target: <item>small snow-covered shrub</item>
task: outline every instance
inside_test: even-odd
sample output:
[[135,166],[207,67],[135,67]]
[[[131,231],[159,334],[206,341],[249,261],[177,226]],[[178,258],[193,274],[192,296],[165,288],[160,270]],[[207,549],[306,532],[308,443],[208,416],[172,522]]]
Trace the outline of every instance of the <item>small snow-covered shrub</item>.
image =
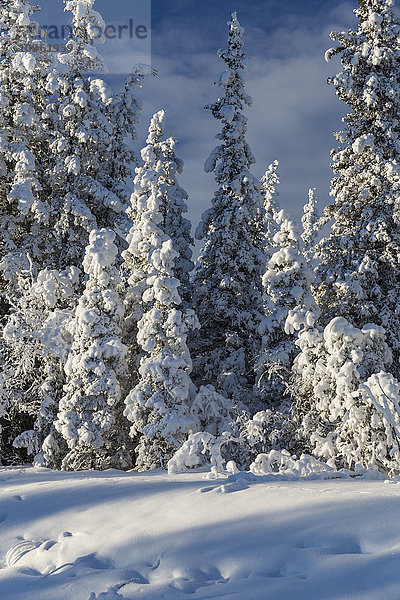
[[13,443],[13,447],[18,448],[25,448],[28,454],[29,455],[33,455],[39,452],[39,447],[37,437],[37,433],[33,430],[27,430],[15,438]]
[[223,445],[231,441],[229,433],[218,437],[208,432],[200,432],[189,435],[187,440],[168,462],[168,473],[180,473],[192,468],[198,468],[207,465],[214,467],[220,472],[224,471],[226,461],[223,456]]
[[[332,478],[335,472],[333,468],[311,456],[302,454],[298,460],[286,450],[279,451],[273,450],[266,454],[259,454],[250,467],[250,471],[254,474],[259,475],[263,475],[278,474],[293,478],[319,476],[323,475],[323,478]],[[342,475],[338,474],[335,476],[339,477]]]
[[[177,472],[191,468],[196,468],[208,465],[222,472],[230,462],[234,462],[241,470],[247,470],[258,454],[270,451],[273,447],[277,448],[283,440],[288,429],[289,414],[278,413],[269,410],[257,412],[252,418],[245,412],[238,415],[235,421],[226,421],[227,428],[214,434],[209,431],[200,432],[190,435],[188,439],[175,454],[168,464],[169,472]],[[288,432],[285,437],[289,438]]]
[[244,418],[240,419],[240,440],[248,447],[252,457],[260,453],[267,452],[272,449],[281,449],[288,446],[290,442],[291,429],[291,415],[289,406],[282,406],[280,411],[267,410],[258,412],[250,418]]

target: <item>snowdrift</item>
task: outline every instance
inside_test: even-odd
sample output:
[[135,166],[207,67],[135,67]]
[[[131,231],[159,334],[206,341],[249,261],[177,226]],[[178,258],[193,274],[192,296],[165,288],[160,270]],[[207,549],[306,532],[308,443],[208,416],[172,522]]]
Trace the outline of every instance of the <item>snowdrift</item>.
[[196,600],[211,598],[231,600],[397,600],[400,596],[400,520],[398,514],[400,503],[400,487],[395,480],[388,482],[363,478],[289,480],[281,475],[259,476],[245,472],[213,480],[203,473],[168,474],[159,471],[142,474],[115,471],[68,473],[29,468],[0,468],[0,598],[10,600],[171,600],[189,598]]

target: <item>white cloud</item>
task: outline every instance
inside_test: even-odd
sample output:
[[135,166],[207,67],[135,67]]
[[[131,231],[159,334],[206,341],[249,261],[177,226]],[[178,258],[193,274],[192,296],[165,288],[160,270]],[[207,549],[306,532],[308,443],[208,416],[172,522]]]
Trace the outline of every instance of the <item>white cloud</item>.
[[[296,218],[301,217],[301,207],[306,201],[308,188],[317,186],[321,204],[327,204],[331,173],[329,151],[335,144],[332,131],[341,127],[341,119],[347,108],[336,99],[333,89],[325,81],[341,67],[338,63],[325,64],[324,52],[330,45],[328,34],[331,29],[346,29],[354,24],[353,2],[344,2],[326,10],[323,22],[308,15],[301,16],[287,15],[278,19],[268,36],[263,27],[263,21],[250,12],[241,20],[244,26],[246,47],[252,49],[254,68],[248,75],[247,90],[253,98],[253,107],[247,111],[248,121],[248,140],[257,160],[253,170],[256,175],[261,176],[268,164],[276,158],[280,160],[281,203]],[[190,195],[189,205],[194,227],[199,220],[201,213],[209,207],[215,188],[213,176],[203,172],[204,161],[217,142],[215,136],[219,125],[203,107],[217,98],[218,90],[212,83],[215,74],[223,70],[224,65],[216,56],[217,48],[226,41],[227,30],[224,19],[220,24],[220,37],[211,43],[210,28],[215,30],[215,21],[208,29],[208,21],[194,34],[176,18],[177,10],[175,16],[166,12],[166,20],[153,31],[154,48],[153,65],[158,71],[158,76],[146,78],[141,95],[144,107],[139,133],[138,147],[143,145],[151,115],[163,107],[166,111],[168,131],[180,140],[177,151],[184,160],[185,167],[181,182]],[[121,57],[121,70],[132,70],[132,58],[126,46]],[[185,0],[186,10],[191,3]]]

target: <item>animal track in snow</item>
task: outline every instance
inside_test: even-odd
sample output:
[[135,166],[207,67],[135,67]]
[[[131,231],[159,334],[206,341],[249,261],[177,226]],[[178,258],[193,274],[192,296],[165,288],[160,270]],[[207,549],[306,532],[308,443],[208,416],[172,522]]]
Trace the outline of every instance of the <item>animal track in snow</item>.
[[58,541],[52,540],[39,541],[27,540],[23,540],[12,547],[6,554],[6,567],[18,566],[21,572],[25,574],[34,576],[41,575],[47,577],[67,571],[71,571],[71,577],[93,570],[98,571],[112,568],[111,563],[98,557],[95,552],[75,557],[71,560],[63,560],[63,553],[66,547],[64,546],[66,539],[74,536],[69,532],[65,532],[59,535]]
[[43,542],[33,541],[24,541],[19,543],[14,546],[7,552],[6,557],[6,565],[10,567],[15,565],[25,554],[39,547]]

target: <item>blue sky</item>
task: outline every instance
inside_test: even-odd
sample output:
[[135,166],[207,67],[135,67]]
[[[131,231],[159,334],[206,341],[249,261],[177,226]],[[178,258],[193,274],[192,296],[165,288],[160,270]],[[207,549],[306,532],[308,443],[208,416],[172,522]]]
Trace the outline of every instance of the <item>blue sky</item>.
[[[341,128],[341,119],[347,109],[337,99],[331,86],[326,83],[327,78],[341,68],[338,62],[324,63],[324,52],[330,46],[329,31],[347,29],[355,23],[353,12],[357,0],[202,0],[153,0],[151,4],[152,16],[151,34],[152,52],[151,62],[158,72],[157,77],[147,77],[140,95],[144,106],[139,130],[138,149],[144,143],[149,120],[152,114],[162,108],[167,111],[168,130],[180,141],[177,150],[186,165],[180,181],[189,194],[190,215],[195,226],[202,212],[209,207],[215,187],[213,176],[203,172],[203,164],[216,142],[214,137],[219,126],[202,106],[215,100],[219,90],[212,84],[214,76],[225,68],[215,52],[226,44],[227,26],[230,11],[235,10],[245,31],[245,49],[253,64],[247,80],[247,90],[253,99],[253,105],[248,111],[248,141],[257,160],[253,173],[260,176],[274,159],[280,160],[280,202],[297,220],[301,215],[301,207],[306,202],[308,187],[316,187],[321,206],[329,202],[330,149],[336,145],[332,132]],[[111,64],[110,74],[106,77],[114,88],[121,79],[120,73],[130,70],[136,62],[149,62],[150,46],[141,45],[145,53],[138,58],[138,45],[128,39],[118,44],[110,39],[101,51]],[[138,24],[147,19],[146,10],[151,7],[149,0],[97,0],[95,5],[109,23],[126,22],[131,18]],[[63,19],[61,0],[42,0],[43,12],[42,23]]]
[[316,187],[321,206],[329,201],[330,151],[335,144],[332,132],[341,128],[341,119],[347,108],[338,101],[326,80],[340,68],[338,62],[325,63],[324,52],[331,44],[328,33],[333,29],[347,29],[356,22],[353,13],[356,1],[314,0],[223,0],[198,2],[194,0],[153,0],[153,64],[159,71],[158,77],[146,81],[144,115],[145,122],[153,109],[166,108],[171,129],[181,142],[178,148],[186,167],[182,181],[190,195],[190,203],[193,220],[197,221],[202,210],[208,207],[215,187],[213,177],[202,172],[203,163],[216,143],[213,138],[219,127],[203,106],[216,98],[218,91],[212,83],[214,75],[223,70],[223,63],[216,57],[216,51],[226,43],[228,17],[231,10],[237,10],[239,19],[245,30],[245,50],[254,63],[247,82],[247,90],[253,99],[253,107],[248,110],[248,139],[257,161],[252,170],[259,177],[274,159],[280,160],[280,202],[296,219],[300,218],[309,187]]

